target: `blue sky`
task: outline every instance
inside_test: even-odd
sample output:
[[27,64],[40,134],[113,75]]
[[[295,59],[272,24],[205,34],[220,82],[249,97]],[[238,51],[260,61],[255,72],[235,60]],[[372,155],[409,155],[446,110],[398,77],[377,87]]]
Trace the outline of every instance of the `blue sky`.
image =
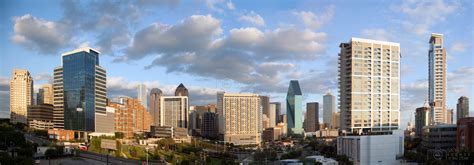
[[84,46],[90,46],[102,52],[100,62],[108,71],[108,97],[124,95],[136,96],[135,88],[138,83],[145,83],[149,88],[158,87],[169,95],[179,83],[184,83],[190,91],[192,104],[215,103],[215,93],[223,89],[229,92],[250,92],[271,96],[272,101],[283,102],[290,79],[298,79],[302,88],[305,102],[322,102],[322,95],[329,91],[337,95],[337,56],[340,43],[349,41],[351,37],[357,37],[397,42],[401,44],[402,59],[401,110],[401,125],[405,126],[416,107],[422,106],[427,94],[428,40],[432,32],[443,33],[448,54],[448,107],[455,109],[457,98],[462,95],[474,98],[474,58],[471,50],[474,42],[473,17],[473,1],[445,1],[441,0],[425,1],[404,0],[400,1],[377,0],[349,1],[272,1],[268,0],[254,1],[207,0],[184,1],[169,0],[153,1],[145,0],[129,1],[25,1],[0,1],[0,91],[1,96],[0,117],[8,117],[8,83],[13,68],[28,69],[35,79],[35,89],[51,81],[53,68],[61,65],[60,53]]

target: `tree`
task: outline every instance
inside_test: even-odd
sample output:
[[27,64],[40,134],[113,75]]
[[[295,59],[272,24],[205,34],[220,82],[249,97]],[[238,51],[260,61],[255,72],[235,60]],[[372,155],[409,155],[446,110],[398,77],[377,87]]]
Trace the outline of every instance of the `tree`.
[[51,158],[49,157],[54,157],[58,156],[58,151],[55,149],[49,148],[51,149],[47,149],[45,153],[45,156]]
[[124,137],[124,133],[122,132],[115,132],[115,138],[119,139],[123,139]]

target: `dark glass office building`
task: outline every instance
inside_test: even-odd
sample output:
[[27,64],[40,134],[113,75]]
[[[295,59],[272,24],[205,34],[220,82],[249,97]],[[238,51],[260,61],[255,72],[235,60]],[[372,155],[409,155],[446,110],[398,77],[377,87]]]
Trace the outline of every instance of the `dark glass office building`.
[[55,83],[62,83],[62,90],[60,89],[54,90],[55,96],[55,102],[61,102],[63,108],[54,112],[56,113],[62,113],[64,117],[59,125],[63,125],[64,129],[69,130],[88,131],[93,132],[95,129],[95,113],[99,113],[106,114],[106,73],[105,69],[99,66],[99,52],[89,48],[83,48],[65,53],[62,56],[62,68],[62,76],[55,76]]

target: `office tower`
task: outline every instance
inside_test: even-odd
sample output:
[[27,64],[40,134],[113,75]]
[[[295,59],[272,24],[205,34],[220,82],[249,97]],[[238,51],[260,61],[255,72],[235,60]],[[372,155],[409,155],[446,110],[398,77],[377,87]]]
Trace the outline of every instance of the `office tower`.
[[332,121],[331,119],[332,123],[330,124],[331,128],[332,129],[339,129],[340,127],[340,112],[334,112],[332,116]]
[[330,124],[332,124],[332,114],[336,112],[336,103],[335,96],[333,96],[329,91],[327,94],[323,96],[323,122],[325,125],[329,125],[330,128],[334,127]]
[[126,138],[133,138],[134,132],[146,132],[150,130],[151,121],[151,117],[147,111],[145,107],[142,106],[140,102],[136,99],[125,97],[120,97],[118,102],[109,102],[107,107],[113,108],[115,112],[115,132],[122,132]]
[[297,80],[291,80],[290,83],[286,99],[287,109],[287,123],[288,129],[292,129],[287,132],[290,132],[294,134],[299,134],[303,133],[302,118],[302,95],[301,90],[299,84]]
[[217,103],[216,101],[217,107],[218,123],[219,123],[218,126],[219,134],[224,134],[225,127],[225,123],[223,111],[223,100],[225,92],[221,91],[222,92],[217,92]]
[[447,109],[446,114],[446,124],[453,124],[453,114],[454,110],[452,109]]
[[113,135],[115,132],[115,109],[114,107],[106,106],[106,114],[98,113],[95,114],[95,121],[96,119],[95,126],[95,132],[98,133],[102,133],[110,135]]
[[175,92],[175,96],[185,96],[189,97],[188,89],[187,89],[181,82],[177,88],[176,88]]
[[52,129],[53,127],[53,105],[49,104],[40,104],[38,105],[29,105],[28,108],[28,125],[29,127],[34,129],[45,130]]
[[205,112],[203,115],[201,123],[202,124],[201,131],[201,135],[206,138],[216,138],[218,133],[218,121],[217,114],[214,112]]
[[318,131],[320,127],[319,124],[319,103],[317,102],[309,102],[311,103],[307,103],[306,107],[305,123],[305,132],[314,132]]
[[159,99],[161,99],[160,116],[160,126],[178,127],[181,128],[188,128],[188,97],[186,96],[163,96]]
[[217,104],[222,106],[224,123],[224,141],[227,143],[232,143],[235,145],[256,144],[260,144],[260,135],[262,130],[258,127],[261,125],[262,114],[260,110],[260,106],[261,104],[259,95],[253,94],[238,94],[222,93],[222,102]]
[[267,96],[259,96],[261,97],[260,99],[262,110],[263,115],[262,118],[262,122],[263,122],[263,116],[266,116],[267,120],[267,121],[264,126],[263,123],[262,123],[262,130],[266,128],[267,128],[271,127],[270,120],[270,115],[269,108],[270,104],[269,97]]
[[33,104],[33,80],[30,74],[27,70],[14,69],[12,73],[12,78],[10,81],[10,123],[22,123],[27,124],[28,106]]
[[147,89],[145,84],[139,84],[137,87],[137,97],[138,99],[142,105],[144,107],[148,109],[147,100]]
[[62,54],[62,66],[58,67],[54,69],[54,81],[53,85],[54,101],[54,108],[53,121],[56,128],[70,130],[85,131],[89,131],[93,132],[95,129],[95,113],[106,114],[106,70],[99,65],[99,52],[91,48],[82,48],[67,52]]
[[428,104],[426,102],[425,105],[422,107],[417,108],[415,114],[415,136],[417,137],[421,137],[422,135],[423,127],[428,126],[430,123],[430,118],[429,114],[430,112],[430,108]]
[[399,128],[400,108],[399,109],[400,87],[400,47],[399,43],[372,40],[368,39],[352,38],[349,42],[340,44],[339,63],[339,77],[341,125],[341,129],[345,130],[352,133],[357,131],[366,132],[387,132],[391,130],[395,130]]
[[279,102],[271,102],[270,105],[270,111],[274,111],[275,117],[275,125],[281,122],[280,120],[281,110],[281,103]]
[[446,72],[447,68],[446,59],[446,50],[443,45],[443,35],[441,34],[432,33],[429,41],[430,47],[428,54],[429,66],[429,74],[428,78],[429,82],[429,103],[431,107],[431,119],[433,124],[442,123],[447,123],[446,100]]
[[462,96],[458,99],[457,106],[457,121],[462,118],[469,117],[469,101],[468,97],[464,96]]
[[269,119],[269,127],[271,128],[275,127],[275,126],[278,122],[277,123],[278,119],[279,115],[277,115],[277,104],[275,103],[269,103],[268,117]]
[[41,88],[39,90],[37,96],[37,104],[49,104],[53,105],[53,85],[51,84],[43,84]]
[[160,99],[163,95],[163,94],[161,90],[157,88],[153,88],[150,93],[150,109],[149,111],[152,117],[152,125],[155,126],[159,126],[160,120],[160,108],[161,104],[160,103]]

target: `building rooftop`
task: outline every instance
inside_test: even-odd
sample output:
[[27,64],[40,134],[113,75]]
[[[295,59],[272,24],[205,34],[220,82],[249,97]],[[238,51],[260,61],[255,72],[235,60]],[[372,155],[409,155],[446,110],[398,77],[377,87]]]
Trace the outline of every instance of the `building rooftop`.
[[91,51],[95,52],[99,54],[100,54],[100,52],[92,48],[88,47],[81,47],[83,48],[79,48],[68,52],[62,53],[62,56],[64,56],[76,53],[83,52],[91,53]]

